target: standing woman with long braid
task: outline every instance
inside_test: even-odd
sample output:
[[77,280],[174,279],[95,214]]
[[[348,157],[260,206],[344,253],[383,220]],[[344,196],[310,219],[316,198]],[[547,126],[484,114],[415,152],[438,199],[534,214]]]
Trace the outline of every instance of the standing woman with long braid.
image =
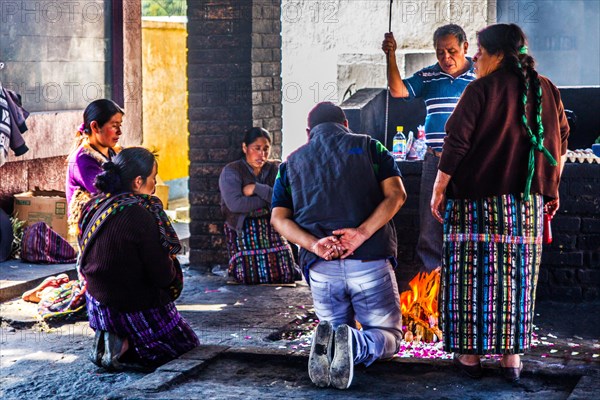
[[441,317],[445,350],[455,352],[455,364],[473,379],[483,376],[479,356],[487,354],[501,355],[500,369],[508,381],[518,381],[522,368],[520,354],[530,349],[536,288],[542,249],[543,213],[554,216],[559,206],[558,188],[566,151],[569,129],[558,89],[545,77],[538,75],[534,68],[534,60],[528,53],[526,38],[522,30],[516,24],[495,24],[478,32],[478,49],[474,59],[477,79],[467,87],[446,126],[447,131],[431,204],[432,213],[444,226],[444,252],[440,293]]

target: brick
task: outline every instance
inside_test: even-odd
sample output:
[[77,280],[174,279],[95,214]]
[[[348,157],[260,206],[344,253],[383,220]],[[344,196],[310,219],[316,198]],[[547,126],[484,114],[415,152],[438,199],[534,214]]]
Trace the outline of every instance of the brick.
[[274,61],[278,61],[282,59],[282,52],[280,48],[275,48],[271,50],[272,52],[272,56],[271,60]]
[[281,64],[278,62],[271,62],[267,63],[262,63],[262,72],[264,76],[280,76],[281,74]]
[[191,221],[189,226],[190,232],[194,235],[203,235],[210,236],[211,243],[211,247],[217,244],[223,244],[224,235],[223,224],[221,221],[216,222],[208,221]]
[[600,233],[600,218],[583,218],[581,221],[581,231],[584,233]]
[[281,117],[277,118],[269,118],[264,120],[264,124],[263,127],[268,130],[271,131],[281,130],[282,128],[282,121]]
[[274,116],[279,117],[283,116],[282,115],[282,111],[281,96],[281,92],[277,92],[276,94],[278,94],[280,99],[279,99],[278,103],[280,104],[274,104],[273,107],[274,112]]
[[582,266],[583,264],[583,253],[579,251],[573,252],[551,251],[542,251],[542,265]]
[[587,286],[600,287],[600,270],[596,269],[577,269],[577,277],[578,281],[583,285],[581,286]]
[[590,215],[596,215],[600,214],[600,197],[596,197],[582,196],[583,197],[569,198],[568,197],[564,200],[565,201],[561,200],[561,206],[563,213],[569,214]]
[[266,48],[268,49],[254,48],[256,49],[252,49],[251,56],[251,61],[254,62],[268,62],[281,60],[281,58],[273,58],[273,56],[272,49]]
[[213,21],[205,21],[194,23],[187,23],[188,37],[188,49],[190,44],[193,44],[196,37],[204,37],[212,35],[223,36],[227,35],[232,36],[237,33],[250,29],[251,24],[249,23],[244,24],[239,21],[220,21],[217,20]]
[[596,251],[592,252],[588,251],[583,253],[583,258],[584,260],[583,265],[587,267],[594,268],[600,268],[600,251]]
[[212,163],[220,163],[225,164],[239,158],[241,150],[237,148],[196,148],[189,157],[189,161],[193,163],[201,163],[205,162]]
[[578,236],[577,245],[578,245],[578,249],[583,250],[600,251],[600,234],[596,235],[592,234],[583,234]]
[[220,173],[224,165],[221,163],[215,163],[211,164],[207,163],[191,163],[189,168],[189,172],[190,178],[194,178],[196,176],[204,177],[209,176],[216,176],[220,175]]
[[577,239],[577,235],[573,234],[557,234],[553,232],[553,239],[552,248],[557,248],[563,250],[563,251],[568,250],[574,250],[576,247]]
[[262,36],[261,47],[266,48],[280,48],[282,44],[282,39],[280,34],[278,33],[270,33],[268,34],[264,34],[260,36]]
[[190,207],[190,218],[194,220],[217,220],[223,218],[220,207],[216,206],[199,206],[195,205]]
[[276,25],[274,20],[264,19],[259,19],[261,20],[254,19],[252,22],[252,32],[255,33],[267,33],[278,32],[276,29]]
[[192,192],[189,194],[190,204],[193,205],[216,205],[220,204],[220,194],[217,192]]
[[215,64],[196,64],[189,68],[192,72],[188,74],[188,90],[193,90],[195,76],[203,80],[222,78],[223,82],[227,82],[233,76],[237,77],[250,76],[251,63],[246,63]]
[[252,79],[252,90],[259,91],[265,91],[272,90],[273,88],[273,78],[271,77],[256,77]]
[[556,233],[560,232],[564,233],[573,232],[579,232],[581,224],[581,219],[578,217],[570,216],[556,215],[551,222],[552,231]]
[[600,299],[600,288],[596,287],[585,287],[587,288],[583,288],[583,300],[586,301],[595,301],[599,299]]
[[258,62],[254,62],[253,64],[252,62],[251,75],[253,77],[258,77],[262,76],[262,64]]
[[555,284],[573,286],[577,283],[577,271],[572,269],[553,269],[550,271],[551,283]]
[[230,146],[230,142],[229,137],[215,135],[197,136],[192,136],[192,134],[189,138],[190,155],[194,150],[196,148],[226,148]]
[[191,248],[196,249],[208,249],[213,247],[212,245],[215,235],[203,234],[205,232],[199,232],[197,233],[195,232],[191,234],[189,239]]
[[583,301],[582,288],[579,287],[563,286],[552,285],[549,287],[551,292],[550,297],[552,300],[578,302]]
[[241,35],[223,34],[219,35],[213,34],[208,35],[195,35],[193,39],[193,47],[200,50],[221,49],[227,48],[231,51],[243,51],[249,53],[252,46],[252,43],[248,35]]
[[188,49],[188,71],[193,73],[194,64],[213,64],[242,63],[248,60],[249,50],[245,52],[243,48],[237,51],[233,51],[230,49],[197,49],[194,45]]
[[189,187],[190,191],[215,192],[219,192],[219,186],[218,184],[219,180],[219,176],[196,176],[189,179]]
[[581,195],[590,196],[595,196],[600,195],[600,185],[597,184],[597,182],[585,181],[586,182],[579,181],[575,181],[570,183],[569,188],[569,193],[574,196],[583,196]]
[[[232,120],[228,121],[211,121],[191,120],[188,125],[190,133],[193,135],[221,135],[228,136],[228,140],[227,143],[239,143],[243,134],[247,128],[249,121]],[[229,136],[235,137],[235,133],[239,133],[239,141],[234,140],[230,141]]]
[[257,105],[253,106],[252,114],[254,119],[259,118],[259,119],[272,118],[273,116],[273,109],[271,105]]
[[594,164],[566,163],[561,180],[569,179],[578,180],[589,179],[593,179],[597,180],[600,175],[600,164]]
[[251,119],[251,113],[250,102],[246,105],[240,104],[228,107],[192,107],[190,102],[188,114],[190,120],[221,120],[225,121],[230,120],[240,120]]
[[215,250],[203,248],[203,249],[191,247],[190,252],[190,267],[196,269],[208,272],[210,272],[210,266],[217,264],[227,264],[229,258],[226,249],[219,250]]

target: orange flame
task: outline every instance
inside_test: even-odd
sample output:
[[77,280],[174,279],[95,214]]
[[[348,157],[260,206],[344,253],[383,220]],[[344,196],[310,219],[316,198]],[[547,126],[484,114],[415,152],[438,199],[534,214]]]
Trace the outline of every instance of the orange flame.
[[420,315],[413,316],[428,322],[430,325],[437,324],[438,314],[438,294],[440,283],[440,274],[437,269],[429,273],[423,272],[416,275],[409,283],[410,289],[401,293],[400,298],[401,311],[403,315],[413,312],[414,305],[419,303],[421,310]]

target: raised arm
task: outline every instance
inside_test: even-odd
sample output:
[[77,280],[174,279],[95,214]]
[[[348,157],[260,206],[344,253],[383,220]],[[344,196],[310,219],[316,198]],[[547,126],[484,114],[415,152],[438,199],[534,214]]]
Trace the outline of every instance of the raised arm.
[[382,50],[388,55],[388,74],[390,93],[394,98],[405,98],[409,97],[408,89],[406,87],[400,75],[397,63],[395,52],[398,47],[392,32],[390,32],[385,34],[382,44]]

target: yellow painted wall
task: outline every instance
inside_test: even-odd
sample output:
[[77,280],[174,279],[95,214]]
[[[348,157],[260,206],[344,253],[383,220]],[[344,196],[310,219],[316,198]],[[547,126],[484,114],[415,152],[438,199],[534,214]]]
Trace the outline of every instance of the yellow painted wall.
[[142,24],[143,78],[143,146],[151,148],[153,147],[159,151],[159,174],[163,181],[187,177],[189,164],[188,151],[188,124],[187,120],[188,100],[186,67],[187,69],[187,50],[186,46],[187,32],[186,22],[176,22],[150,21],[143,19]]

